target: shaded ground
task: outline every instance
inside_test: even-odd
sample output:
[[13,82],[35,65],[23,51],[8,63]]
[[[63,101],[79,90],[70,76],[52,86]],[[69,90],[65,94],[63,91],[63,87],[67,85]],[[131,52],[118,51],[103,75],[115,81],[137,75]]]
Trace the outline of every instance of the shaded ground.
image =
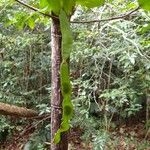
[[[110,141],[108,143],[104,149],[105,150],[141,150],[150,150],[150,130],[149,133],[145,132],[145,127],[144,123],[136,123],[134,124],[127,124],[129,125],[124,124],[119,127],[115,129],[110,131],[112,136]],[[94,149],[92,145],[92,143],[85,143],[85,142],[81,140],[81,133],[79,129],[75,129],[75,131],[73,131],[71,135],[72,135],[70,139],[72,145],[71,150],[92,150]],[[144,148],[144,145],[143,141],[147,141],[148,144],[149,142],[149,146],[145,146],[147,148]],[[141,148],[139,148],[140,143],[142,146],[143,143],[143,149],[141,145]],[[116,141],[116,143],[113,142]]]
[[[110,130],[111,136],[112,134],[110,141],[107,143],[105,148],[103,149],[106,150],[150,150],[150,133],[145,132],[145,127],[144,122],[142,123],[134,122],[130,122],[127,124],[123,124],[119,127]],[[26,126],[28,127],[24,128],[24,131],[20,133],[17,131],[13,134],[13,138],[8,142],[6,141],[0,144],[0,150],[22,150],[25,144],[29,139],[31,135],[36,129],[31,126]],[[92,144],[92,142],[86,142],[81,139],[81,135],[82,136],[84,131],[78,127],[76,128],[71,129],[69,136],[69,150],[93,150],[94,148]],[[144,147],[144,146],[140,148],[139,145],[142,145],[144,141],[145,141],[149,142],[149,146]]]

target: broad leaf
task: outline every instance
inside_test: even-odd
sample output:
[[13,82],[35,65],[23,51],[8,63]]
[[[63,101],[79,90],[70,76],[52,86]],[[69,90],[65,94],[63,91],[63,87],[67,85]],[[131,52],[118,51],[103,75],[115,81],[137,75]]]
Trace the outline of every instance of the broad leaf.
[[34,29],[35,25],[35,21],[34,20],[31,16],[28,20],[28,26],[32,29]]
[[48,6],[49,6],[49,4],[47,0],[40,0],[39,6],[41,7],[39,8],[43,8],[42,9]]
[[142,8],[146,10],[150,10],[150,0],[138,0],[139,4]]
[[[57,15],[59,15],[59,13],[62,7],[62,0],[47,0],[47,1],[52,12],[53,12]],[[45,1],[46,0],[44,0],[44,1]]]
[[74,8],[75,4],[75,0],[63,0],[63,8],[65,12],[69,15],[70,15],[70,14]]
[[62,58],[66,60],[70,55],[71,49],[72,49],[72,45],[73,41],[72,32],[70,28],[69,20],[68,20],[67,16],[64,11],[61,11],[60,18],[60,22],[62,37],[63,37],[62,40]]
[[83,6],[90,8],[96,7],[100,6],[104,4],[105,0],[76,0],[76,3]]

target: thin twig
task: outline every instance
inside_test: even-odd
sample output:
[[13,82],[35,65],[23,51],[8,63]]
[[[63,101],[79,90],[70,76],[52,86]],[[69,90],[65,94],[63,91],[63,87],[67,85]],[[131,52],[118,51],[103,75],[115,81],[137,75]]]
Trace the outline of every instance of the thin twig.
[[71,23],[94,23],[99,22],[97,23],[102,22],[104,22],[113,20],[122,19],[128,16],[129,16],[138,10],[140,7],[138,6],[137,8],[127,13],[123,14],[119,16],[109,18],[105,19],[102,19],[98,20],[100,19],[95,20],[83,21],[71,21]]

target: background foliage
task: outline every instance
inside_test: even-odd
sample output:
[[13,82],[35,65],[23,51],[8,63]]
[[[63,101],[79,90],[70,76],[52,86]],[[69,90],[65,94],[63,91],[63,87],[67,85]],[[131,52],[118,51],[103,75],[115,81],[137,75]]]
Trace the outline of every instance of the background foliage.
[[[88,141],[92,141],[95,149],[104,149],[108,140],[111,144],[111,136],[107,131],[134,117],[145,114],[146,99],[149,95],[150,79],[150,29],[150,13],[141,10],[123,19],[97,23],[87,24],[72,24],[74,43],[70,59],[71,67],[71,78],[73,86],[73,91],[72,98],[75,109],[75,113],[72,122],[72,127],[79,127],[84,130],[83,139]],[[51,22],[46,18],[38,14],[18,5],[12,5],[11,1],[1,1],[0,4],[0,65],[0,101],[38,110],[42,114],[50,111],[49,107],[51,82],[50,80],[51,72],[50,27]],[[79,20],[101,19],[116,16],[136,7],[138,4],[134,1],[127,1],[125,4],[124,0],[114,0],[99,8],[89,9],[78,7],[71,19]],[[38,149],[44,149],[44,142],[49,140],[49,129],[48,122],[42,122],[40,130],[36,131],[30,139],[28,144],[33,148]],[[21,120],[15,121],[7,117],[1,117],[0,122],[0,140],[5,140],[7,133],[11,137],[13,129],[24,130],[19,126],[26,125],[27,121]],[[33,6],[39,6],[38,2],[30,1]],[[139,0],[141,6],[143,2]]]

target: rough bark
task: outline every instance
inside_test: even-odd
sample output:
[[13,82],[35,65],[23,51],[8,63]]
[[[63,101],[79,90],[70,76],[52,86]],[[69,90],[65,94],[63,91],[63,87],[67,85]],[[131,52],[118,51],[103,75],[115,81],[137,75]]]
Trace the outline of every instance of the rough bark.
[[55,134],[59,128],[61,123],[62,112],[61,107],[62,101],[62,97],[60,89],[60,66],[62,58],[61,57],[61,39],[60,23],[58,19],[52,19],[51,34],[51,38],[52,60],[52,83],[51,100],[51,150],[66,150],[68,149],[67,134],[63,134],[62,137],[61,142],[58,144],[54,144],[53,140]]
[[38,116],[38,113],[35,111],[31,109],[23,108],[25,107],[20,107],[13,105],[7,104],[0,102],[0,114],[5,115],[15,116],[18,117],[24,117],[29,118],[33,117]]

